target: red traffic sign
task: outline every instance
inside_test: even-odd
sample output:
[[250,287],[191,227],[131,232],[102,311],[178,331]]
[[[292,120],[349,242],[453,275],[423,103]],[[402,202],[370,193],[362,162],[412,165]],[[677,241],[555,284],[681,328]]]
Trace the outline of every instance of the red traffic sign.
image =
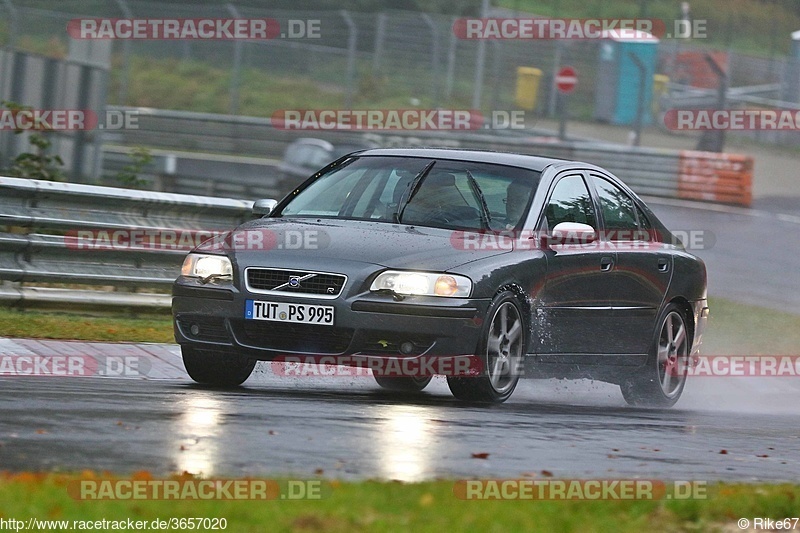
[[565,66],[559,70],[555,78],[556,85],[559,91],[566,94],[571,93],[575,89],[578,80],[576,70],[570,66]]

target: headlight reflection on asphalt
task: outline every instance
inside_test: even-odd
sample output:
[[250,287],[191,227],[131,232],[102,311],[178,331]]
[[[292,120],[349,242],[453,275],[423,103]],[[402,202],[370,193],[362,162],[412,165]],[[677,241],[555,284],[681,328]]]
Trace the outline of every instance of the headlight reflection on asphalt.
[[211,395],[194,393],[179,404],[183,411],[177,419],[173,434],[177,441],[174,445],[175,460],[178,472],[185,471],[194,474],[213,475],[217,461],[218,443],[221,432],[222,410],[223,402]]
[[377,433],[378,451],[381,457],[379,466],[381,477],[408,482],[415,482],[424,480],[428,474],[430,458],[433,452],[432,448],[435,428],[429,416],[428,409],[423,407],[403,405],[386,405],[381,407],[377,414],[381,419]]

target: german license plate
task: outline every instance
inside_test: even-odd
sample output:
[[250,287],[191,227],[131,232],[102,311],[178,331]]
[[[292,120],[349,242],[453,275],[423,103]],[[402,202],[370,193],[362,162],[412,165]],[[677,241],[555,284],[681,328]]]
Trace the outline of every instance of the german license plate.
[[334,322],[334,307],[308,304],[246,300],[245,319],[323,325],[332,326]]

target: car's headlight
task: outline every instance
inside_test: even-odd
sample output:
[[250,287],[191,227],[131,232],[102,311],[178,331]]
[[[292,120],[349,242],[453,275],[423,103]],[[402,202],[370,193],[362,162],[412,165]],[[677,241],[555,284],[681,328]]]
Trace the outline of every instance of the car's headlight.
[[182,276],[199,278],[205,282],[215,279],[232,279],[232,265],[228,257],[219,255],[211,255],[195,254],[193,253],[188,255],[184,261],[181,271]]
[[402,271],[385,271],[376,278],[370,287],[371,291],[389,290],[395,293],[409,295],[422,295],[452,297],[469,297],[472,286],[471,280],[467,277],[449,274]]

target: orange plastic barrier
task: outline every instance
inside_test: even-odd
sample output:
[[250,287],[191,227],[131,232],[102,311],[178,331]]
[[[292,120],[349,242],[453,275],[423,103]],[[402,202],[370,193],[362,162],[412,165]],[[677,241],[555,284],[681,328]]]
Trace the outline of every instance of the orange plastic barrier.
[[752,186],[754,159],[746,155],[690,151],[681,151],[678,174],[678,197],[680,198],[750,206],[752,202]]

